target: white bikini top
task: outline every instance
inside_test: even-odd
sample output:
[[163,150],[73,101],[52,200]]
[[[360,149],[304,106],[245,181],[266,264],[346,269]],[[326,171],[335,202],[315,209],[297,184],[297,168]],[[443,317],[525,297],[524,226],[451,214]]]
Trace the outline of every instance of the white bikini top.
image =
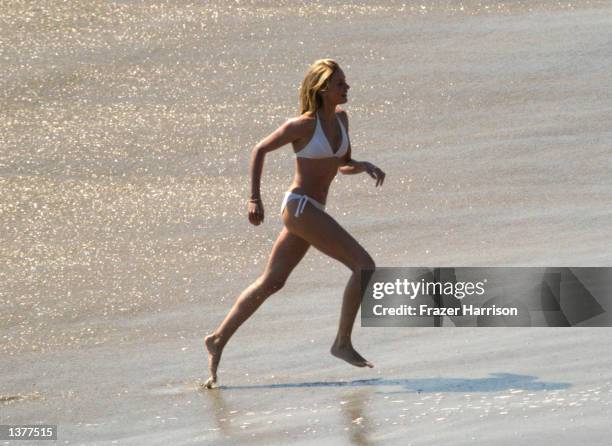
[[305,147],[296,153],[297,157],[316,159],[335,157],[341,157],[348,151],[348,137],[341,121],[336,114],[336,116],[341,130],[341,143],[336,153],[335,154],[325,134],[319,121],[318,114],[315,113],[316,119],[316,125],[314,133],[311,139]]

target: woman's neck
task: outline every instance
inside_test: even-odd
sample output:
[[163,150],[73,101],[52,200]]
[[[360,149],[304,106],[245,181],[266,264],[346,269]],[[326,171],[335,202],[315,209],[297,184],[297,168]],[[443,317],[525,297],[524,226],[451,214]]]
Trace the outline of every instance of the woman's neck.
[[327,121],[335,119],[335,116],[336,104],[326,103],[324,102],[322,106],[317,110],[317,112],[321,118]]

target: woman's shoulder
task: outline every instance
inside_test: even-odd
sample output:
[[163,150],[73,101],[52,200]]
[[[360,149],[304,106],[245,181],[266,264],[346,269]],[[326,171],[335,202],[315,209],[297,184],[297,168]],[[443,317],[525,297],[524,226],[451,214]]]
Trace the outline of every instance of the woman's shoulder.
[[313,126],[316,120],[315,114],[310,112],[306,112],[301,115],[295,117],[288,120],[291,124],[289,124],[295,127],[307,129]]
[[315,118],[314,114],[305,113],[303,114],[292,118],[288,118],[284,125],[294,134],[299,137],[303,137],[312,132],[315,124]]
[[[311,131],[315,125],[316,120],[316,116],[314,112],[307,112],[295,117],[287,119],[286,124],[296,129],[300,130]],[[341,119],[343,124],[346,126],[348,125],[348,116],[347,112],[339,107],[337,107],[335,111],[336,115]]]
[[308,111],[300,115],[291,119],[295,121],[295,122],[300,123],[307,123],[315,121],[316,118],[315,113]]

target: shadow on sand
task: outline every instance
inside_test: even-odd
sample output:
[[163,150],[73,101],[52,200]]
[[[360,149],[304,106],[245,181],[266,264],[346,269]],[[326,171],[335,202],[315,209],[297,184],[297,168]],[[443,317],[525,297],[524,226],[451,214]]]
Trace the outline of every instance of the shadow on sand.
[[331,381],[288,383],[252,385],[226,386],[222,385],[217,389],[228,390],[309,388],[330,387],[336,388],[345,387],[403,387],[403,391],[419,393],[452,392],[495,392],[512,389],[517,390],[537,391],[544,390],[556,390],[569,388],[571,384],[567,383],[537,382],[538,378],[534,376],[505,373],[493,373],[487,378],[426,378],[404,379],[386,379],[382,378],[346,381]]

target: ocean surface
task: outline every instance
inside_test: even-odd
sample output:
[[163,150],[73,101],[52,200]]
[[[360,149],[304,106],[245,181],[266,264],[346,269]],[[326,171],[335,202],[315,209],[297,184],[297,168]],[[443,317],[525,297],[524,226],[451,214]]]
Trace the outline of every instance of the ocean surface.
[[198,386],[207,376],[202,337],[217,326],[238,296],[262,271],[282,224],[277,209],[292,179],[295,161],[290,145],[267,155],[261,187],[267,219],[260,227],[250,225],[245,214],[249,188],[248,161],[253,146],[298,111],[298,87],[310,63],[329,56],[341,63],[351,88],[347,105],[353,158],[374,162],[388,174],[381,189],[366,175],[337,176],[326,209],[371,253],[378,266],[612,266],[612,88],[612,1],[261,1],[0,1],[0,424],[58,424],[58,444],[331,444],[510,444],[608,445],[612,434],[609,417],[612,407],[612,328],[355,328],[354,346],[377,366],[373,370],[354,369],[329,355],[339,316],[341,295],[350,271],[312,249],[280,292],[270,298],[227,345],[220,368],[220,389],[205,391]]

